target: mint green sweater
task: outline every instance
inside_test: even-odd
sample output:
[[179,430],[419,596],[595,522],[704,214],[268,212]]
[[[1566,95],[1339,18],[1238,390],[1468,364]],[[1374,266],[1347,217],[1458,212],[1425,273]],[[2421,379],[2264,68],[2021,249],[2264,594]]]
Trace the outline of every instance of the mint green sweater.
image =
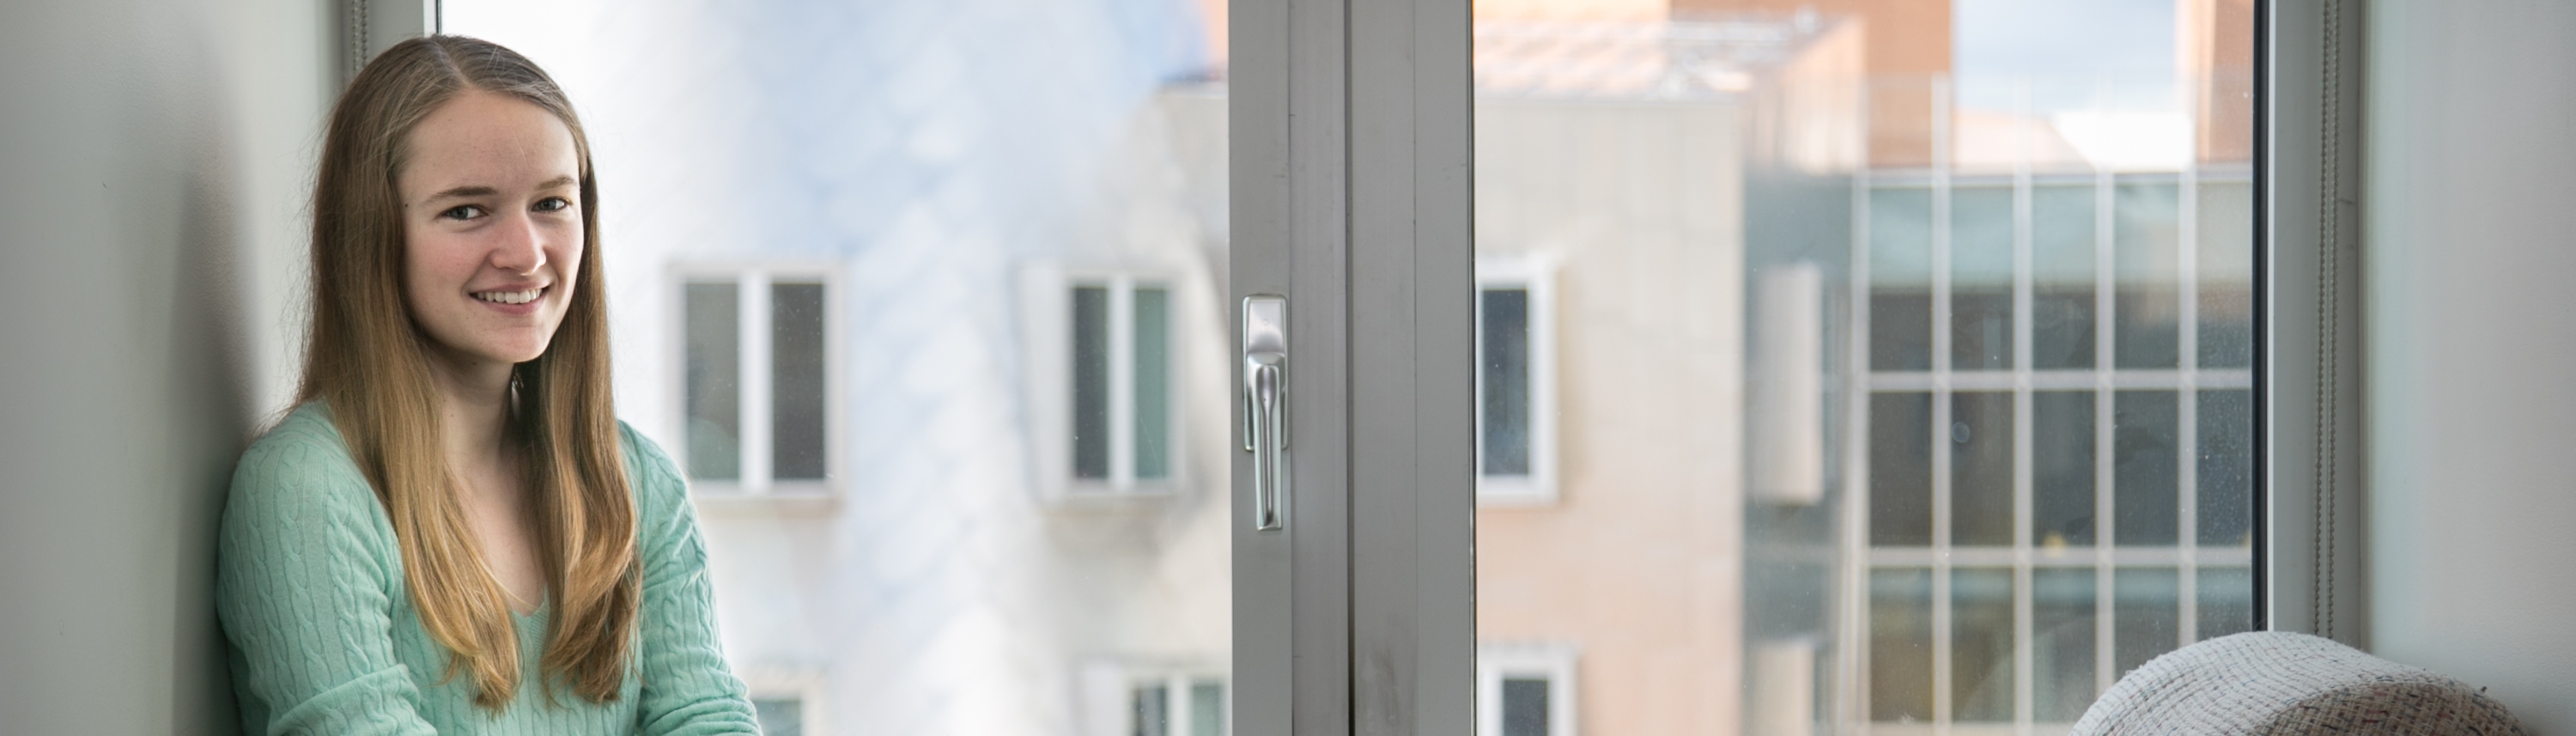
[[474,705],[469,676],[445,680],[447,651],[425,631],[412,604],[395,535],[374,491],[352,460],[326,409],[315,402],[299,408],[245,452],[236,470],[222,521],[217,599],[246,734],[758,734],[744,685],[727,668],[717,640],[703,544],[675,465],[653,444],[622,424],[624,457],[637,505],[643,580],[636,659],[616,699],[595,705],[559,686],[550,706],[538,669],[550,608],[517,618],[523,674],[517,697],[497,716]]

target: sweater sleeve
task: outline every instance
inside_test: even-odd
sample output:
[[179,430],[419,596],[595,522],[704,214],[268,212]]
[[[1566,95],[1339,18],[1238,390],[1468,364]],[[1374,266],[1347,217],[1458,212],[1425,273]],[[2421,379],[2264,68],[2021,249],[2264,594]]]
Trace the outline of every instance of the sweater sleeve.
[[712,588],[707,575],[705,547],[676,465],[652,443],[629,428],[623,428],[639,518],[638,552],[642,555],[642,604],[639,623],[640,689],[637,712],[639,733],[649,736],[703,736],[760,733],[745,686],[729,669],[723,657],[713,611]]
[[397,660],[391,634],[393,606],[401,592],[398,554],[371,490],[330,437],[281,433],[253,446],[237,466],[220,529],[217,610],[231,644],[237,693],[253,732],[271,734],[434,734],[434,729],[418,715],[419,694],[408,668]]

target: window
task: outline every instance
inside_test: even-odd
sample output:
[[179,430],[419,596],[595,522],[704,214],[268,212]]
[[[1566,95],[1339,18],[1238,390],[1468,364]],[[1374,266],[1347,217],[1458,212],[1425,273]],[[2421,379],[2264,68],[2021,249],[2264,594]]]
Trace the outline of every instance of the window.
[[827,702],[825,682],[820,670],[803,667],[784,667],[756,664],[741,668],[738,673],[747,686],[756,719],[764,736],[795,736],[830,733],[822,704]]
[[1869,324],[1867,597],[1870,717],[1882,722],[2071,724],[2109,684],[2149,659],[2186,643],[2251,628],[2251,372],[2246,287],[2251,266],[2248,171],[2205,163],[2175,171],[2104,171],[2056,175],[1880,172],[1870,177],[1858,207],[1866,226]]
[[1050,267],[1033,267],[1023,271],[1024,322],[1031,428],[1050,498],[1167,494],[1179,472],[1175,369],[1177,357],[1173,279],[1118,272],[1067,272]]
[[1225,736],[1228,732],[1225,710],[1227,698],[1222,680],[1211,677],[1175,676],[1161,679],[1140,681],[1130,689],[1133,721],[1126,733],[1136,736]]
[[831,272],[823,268],[687,267],[678,276],[680,395],[683,445],[678,454],[694,486],[713,494],[766,495],[815,495],[829,492],[838,453],[834,443],[836,337]]
[[1544,505],[1556,501],[1555,467],[1556,393],[1554,382],[1555,329],[1552,269],[1546,262],[1530,257],[1502,257],[1479,262],[1477,269],[1477,454],[1479,503],[1490,505]]
[[1570,646],[1547,643],[1487,643],[1478,647],[1477,736],[1573,736],[1576,731],[1576,651]]
[[1093,661],[1082,668],[1086,736],[1226,736],[1232,732],[1229,709],[1231,695],[1225,677],[1213,668],[1130,662]]

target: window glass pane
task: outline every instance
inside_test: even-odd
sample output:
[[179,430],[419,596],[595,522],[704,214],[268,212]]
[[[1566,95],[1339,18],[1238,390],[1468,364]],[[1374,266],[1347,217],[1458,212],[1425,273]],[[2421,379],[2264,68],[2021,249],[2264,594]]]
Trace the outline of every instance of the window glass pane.
[[827,402],[825,290],[824,284],[777,282],[771,286],[773,477],[782,480],[822,480],[827,473]]
[[1170,726],[1170,707],[1168,689],[1161,683],[1135,686],[1132,691],[1133,715],[1132,735],[1137,736],[1172,736]]
[[2044,391],[2032,393],[2033,541],[2043,549],[2093,545],[2096,538],[2095,391]]
[[756,719],[764,736],[803,736],[802,701],[798,699],[770,699],[754,698],[753,703]]
[[1526,475],[1530,473],[1530,432],[1531,390],[1529,328],[1529,292],[1525,289],[1483,289],[1479,307],[1481,325],[1479,341],[1482,397],[1480,403],[1481,440],[1480,467],[1484,475]]
[[685,460],[692,478],[704,480],[734,480],[740,478],[740,303],[736,283],[695,283],[684,286],[685,319],[683,385],[686,419]]
[[1958,568],[1952,570],[1952,709],[1954,721],[2011,722],[2014,716],[2014,594],[2013,571],[2008,568]]
[[1189,736],[1225,736],[1227,698],[1223,683],[1209,680],[1194,681],[1190,688],[1191,708],[1191,720]]
[[2199,186],[2196,217],[2198,312],[2198,362],[2204,368],[2250,368],[2253,352],[2252,290],[2254,229],[2252,187],[2248,181],[2203,181]]
[[1137,288],[1133,296],[1133,336],[1135,476],[1142,480],[1160,480],[1170,476],[1171,443],[1170,370],[1171,352],[1169,332],[1169,291],[1161,288]]
[[1931,573],[1930,569],[1878,569],[1870,572],[1870,623],[1870,712],[1876,721],[1929,721],[1933,715],[1933,634]]
[[1107,479],[1110,474],[1111,435],[1110,430],[1110,367],[1109,292],[1108,288],[1084,286],[1072,289],[1071,316],[1072,353],[1071,358],[1072,457],[1074,477],[1086,479]]
[[2033,718],[2040,722],[2070,723],[2079,719],[2096,697],[2096,570],[2090,567],[2076,568],[2043,568],[2034,570],[2032,605]]
[[1931,395],[1926,393],[1881,393],[1870,396],[1870,544],[1884,546],[1918,546],[1931,544],[1932,518],[1932,425]]
[[[747,3],[647,0],[529,4],[515,0],[438,0],[441,29],[500,43],[533,59],[577,101],[609,205],[599,213],[612,267],[605,294],[621,408],[637,430],[686,466],[695,493],[739,494],[699,518],[726,659],[755,693],[789,693],[820,733],[1132,736],[1135,683],[1164,682],[1162,733],[1219,736],[1197,725],[1227,715],[1181,673],[1221,673],[1232,664],[1229,459],[1235,304],[1225,296],[1230,250],[1228,0],[1085,0],[1001,6],[943,0]],[[626,288],[628,277],[675,274],[662,288]],[[839,502],[778,498],[779,492],[820,490]],[[1150,491],[1104,502],[1101,492]],[[770,733],[791,732],[765,712]]]
[[2198,391],[2197,419],[2196,538],[2200,545],[2251,548],[2253,457],[2252,426],[2252,396],[2249,390],[2231,389]]
[[1873,370],[1930,370],[1932,326],[1931,195],[1927,188],[1874,189],[1869,193],[1870,297],[1870,359]]
[[2013,543],[2014,451],[2014,421],[2013,393],[2007,392],[1960,392],[1952,395],[1952,416],[1947,438],[1951,457],[1952,544],[2008,546]]
[[1550,683],[1547,679],[1509,677],[1501,681],[1502,732],[1504,736],[1549,736],[1550,706]]
[[1951,295],[1952,367],[1956,370],[2005,370],[2013,367],[2014,195],[2012,187],[1962,186],[1951,191]]
[[2180,304],[2179,294],[2178,186],[2168,181],[2138,181],[2125,178],[2114,187],[2115,307],[2115,361],[2120,368],[2178,368]]
[[2253,587],[2250,569],[2241,567],[2204,567],[2196,570],[2197,606],[2197,639],[2204,640],[2252,630],[2251,620]]
[[2114,649],[2115,677],[2124,675],[2152,659],[2179,646],[2179,576],[2174,568],[2119,568],[2114,573]]
[[[2194,607],[2204,585],[2251,593],[2251,582],[2197,571],[2245,569],[2254,473],[2249,410],[2258,333],[2251,327],[2253,7],[2250,3],[2092,3],[2077,13],[2046,2],[1792,3],[1692,0],[1665,7],[1585,0],[1479,0],[1475,5],[1475,246],[1480,267],[1535,260],[1551,268],[1550,321],[1570,336],[1532,431],[1555,447],[1557,500],[1477,510],[1477,632],[1484,643],[1561,641],[1583,647],[1585,689],[1572,704],[1588,733],[1897,734],[2063,733],[2120,667],[2163,652],[2235,614]],[[1708,620],[1742,633],[1730,647],[1701,645]],[[1692,695],[1739,687],[1732,709]],[[1636,576],[1635,570],[1711,570],[1710,575]]]
[[2095,187],[2079,185],[2052,185],[2032,187],[2032,356],[2034,370],[2088,368],[2095,364],[2097,253],[2095,223]]
[[2170,546],[2177,542],[2177,393],[2169,391],[2119,391],[2114,396],[2114,539],[2121,546]]

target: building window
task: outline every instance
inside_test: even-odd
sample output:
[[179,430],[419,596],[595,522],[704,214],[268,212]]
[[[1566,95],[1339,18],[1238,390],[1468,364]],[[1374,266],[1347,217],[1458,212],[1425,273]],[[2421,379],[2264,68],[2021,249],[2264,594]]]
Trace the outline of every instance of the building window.
[[756,494],[825,494],[834,475],[835,344],[834,296],[829,270],[750,267],[688,267],[678,277],[681,438],[680,459],[694,485],[708,493]]
[[1173,675],[1139,680],[1129,690],[1132,719],[1126,732],[1131,736],[1224,736],[1228,733],[1226,708],[1228,701],[1223,680],[1210,676]]
[[1052,267],[1032,267],[1023,272],[1023,323],[1033,444],[1043,469],[1042,482],[1050,498],[1168,493],[1173,479],[1179,476],[1179,409],[1175,401],[1176,344],[1174,290],[1170,279],[1145,274],[1110,272],[1070,272]]
[[2078,719],[2102,690],[2145,661],[2182,645],[2251,628],[2252,371],[2247,300],[2251,272],[2250,177],[2242,168],[2210,167],[2182,171],[2003,176],[1873,174],[1860,201],[1868,294],[1851,308],[1867,317],[1865,537],[1852,542],[1868,570],[1858,581],[1869,636],[1862,684],[1870,719],[1884,723],[2033,724],[2056,730]]
[[1488,643],[1478,646],[1477,736],[1574,736],[1576,720],[1576,653],[1572,647],[1558,644]]
[[1555,455],[1554,308],[1551,267],[1535,258],[1480,259],[1477,268],[1476,320],[1478,500],[1484,505],[1542,505],[1556,501]]

